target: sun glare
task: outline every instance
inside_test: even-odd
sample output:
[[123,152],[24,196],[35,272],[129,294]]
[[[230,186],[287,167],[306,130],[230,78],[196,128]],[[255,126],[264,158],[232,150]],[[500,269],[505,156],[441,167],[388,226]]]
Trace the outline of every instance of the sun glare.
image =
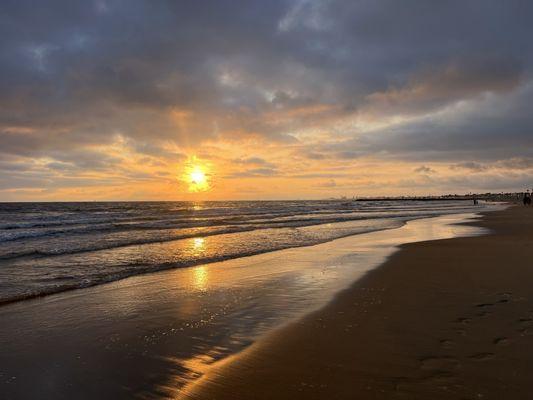
[[190,177],[191,183],[199,185],[205,183],[206,179],[204,172],[199,169],[195,169],[197,170],[193,170],[190,174]]
[[188,192],[202,192],[206,191],[210,189],[209,175],[207,171],[207,167],[201,163],[195,162],[187,166],[183,179],[188,185]]

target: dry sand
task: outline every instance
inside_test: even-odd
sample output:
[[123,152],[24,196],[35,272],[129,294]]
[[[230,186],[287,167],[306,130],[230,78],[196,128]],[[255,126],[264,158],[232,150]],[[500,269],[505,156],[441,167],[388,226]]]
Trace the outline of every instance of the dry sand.
[[243,352],[214,366],[209,373],[182,393],[182,398],[206,400],[215,399],[507,399],[533,399],[533,208],[516,207],[488,214],[475,225],[491,228],[492,234],[482,236],[406,244],[381,267],[369,273],[323,309],[264,338]]

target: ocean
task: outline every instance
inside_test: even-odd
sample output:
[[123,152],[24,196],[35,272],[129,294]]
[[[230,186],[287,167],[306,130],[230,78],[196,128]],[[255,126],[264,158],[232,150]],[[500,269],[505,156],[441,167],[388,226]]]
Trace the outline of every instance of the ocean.
[[471,201],[392,201],[362,202],[333,201],[238,201],[216,202],[130,202],[44,203],[0,203],[0,303],[16,301],[77,288],[92,286],[140,274],[166,269],[187,267],[294,247],[313,245],[352,235],[399,227],[409,220],[440,215],[478,211],[486,206],[482,204],[474,206]]

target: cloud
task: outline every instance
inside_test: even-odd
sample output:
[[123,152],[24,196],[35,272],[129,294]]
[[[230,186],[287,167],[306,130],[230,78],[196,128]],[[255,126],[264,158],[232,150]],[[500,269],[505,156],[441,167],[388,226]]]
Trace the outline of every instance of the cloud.
[[150,156],[158,158],[169,159],[167,160],[177,161],[185,159],[186,155],[174,150],[171,150],[162,145],[148,142],[142,142],[130,140],[126,140],[128,143],[136,153]]
[[460,100],[474,98],[485,93],[502,93],[509,92],[520,84],[523,72],[519,63],[512,60],[503,61],[498,59],[487,59],[483,57],[477,58],[465,58],[459,62],[453,61],[448,65],[440,66],[438,70],[427,70],[417,71],[413,77],[409,79],[405,86],[400,88],[389,88],[385,91],[373,93],[367,97],[368,103],[365,107],[368,113],[382,115],[414,115],[426,112]]
[[[39,189],[58,182],[57,174],[85,182],[84,171],[101,172],[101,184],[126,180],[131,161],[149,158],[150,166],[180,162],[210,145],[212,155],[230,146],[256,145],[248,156],[239,151],[227,158],[242,166],[241,176],[254,177],[276,176],[294,166],[295,160],[279,162],[291,151],[310,165],[343,161],[347,172],[352,161],[368,158],[411,163],[410,170],[433,161],[457,166],[466,160],[483,165],[497,160],[532,159],[533,118],[529,110],[533,97],[533,28],[528,17],[533,13],[533,3],[514,1],[488,3],[482,0],[434,2],[379,0],[271,0],[209,0],[203,3],[133,0],[71,2],[66,0],[39,2],[24,0],[1,2],[0,33],[0,158],[14,169],[37,162],[41,178],[19,177],[28,188]],[[106,179],[105,174],[120,174],[122,178]]]
[[243,171],[234,173],[227,176],[227,178],[239,178],[260,177],[272,177],[278,175],[278,171],[276,169],[270,168],[253,168],[255,169],[250,169]]
[[312,160],[322,160],[326,158],[327,158],[327,156],[326,154],[310,151],[309,151],[302,155],[305,157]]
[[472,172],[482,172],[490,170],[502,170],[521,171],[533,169],[533,158],[523,158],[517,157],[515,158],[497,160],[490,162],[480,163],[472,161],[462,162],[455,164],[450,165],[450,170],[468,170]]
[[463,162],[455,164],[454,164],[450,166],[450,169],[455,170],[468,170],[474,172],[479,172],[484,171],[488,169],[488,166],[475,162]]
[[429,114],[396,123],[360,134],[355,137],[324,147],[328,151],[348,155],[353,151],[353,158],[370,155],[416,161],[458,161],[468,159],[479,161],[509,158],[531,158],[533,154],[533,116],[526,105],[533,100],[533,80],[511,92],[499,95],[487,94],[475,99],[464,100]]
[[433,174],[437,172],[431,168],[424,165],[423,165],[414,169],[414,173],[415,172],[422,174]]
[[317,184],[316,183],[316,187],[323,188],[333,188],[337,186],[337,184],[335,180],[333,179],[329,179],[331,180],[324,181]]
[[248,157],[250,158],[238,159],[233,160],[233,163],[237,164],[246,165],[251,165],[260,166],[271,169],[275,169],[276,168],[275,164],[269,162],[262,158],[258,157]]

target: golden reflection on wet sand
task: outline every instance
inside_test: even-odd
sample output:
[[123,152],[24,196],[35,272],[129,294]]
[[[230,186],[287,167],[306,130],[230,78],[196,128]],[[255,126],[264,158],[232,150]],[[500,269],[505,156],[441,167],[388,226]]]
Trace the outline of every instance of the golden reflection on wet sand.
[[198,267],[194,267],[192,271],[193,277],[193,285],[196,290],[204,291],[207,290],[208,286],[208,281],[209,275],[208,270],[209,269],[204,266],[200,266]]
[[[252,282],[263,277],[263,285],[268,282],[264,275],[277,274],[285,274],[293,270],[298,270],[299,274],[292,282],[294,293],[284,292],[285,300],[277,306],[281,306],[286,301],[294,301],[305,292],[315,297],[316,302],[308,304],[298,315],[310,312],[325,304],[334,293],[351,285],[353,281],[369,270],[379,265],[403,243],[451,238],[457,236],[466,236],[483,234],[483,230],[479,228],[456,224],[476,217],[471,214],[438,217],[411,221],[401,228],[348,237],[308,248],[297,248],[255,256],[245,259],[231,260],[231,271],[220,267],[227,262],[217,263],[220,268],[213,268],[214,264],[205,266],[206,270],[195,271],[194,276],[198,275],[199,282],[203,282],[204,276],[212,272],[217,286],[221,283],[228,284],[228,280],[238,283],[235,279],[241,280],[249,274]],[[169,386],[179,389],[173,391],[172,397],[176,399],[188,399],[198,384],[204,384],[217,374],[220,368],[234,359],[245,355],[246,351],[237,354],[220,357],[213,356],[214,348],[206,348],[204,354],[197,354],[188,359],[180,360],[180,366],[187,371],[186,376],[176,376],[173,383],[169,382]],[[245,264],[246,268],[238,268],[241,263]],[[266,289],[258,287],[257,291]],[[307,292],[308,287],[313,288]],[[356,258],[350,257],[357,254]]]
[[[116,374],[116,382],[130,382],[148,396],[160,398],[166,393],[183,393],[194,387],[194,381],[210,380],[220,365],[242,356],[242,351],[270,330],[323,306],[338,292],[386,259],[398,245],[409,241],[439,239],[459,234],[476,234],[480,231],[470,227],[449,225],[464,220],[465,214],[414,221],[401,228],[351,236],[314,246],[289,249],[185,268],[178,262],[175,269],[133,277],[77,291],[66,292],[29,302],[22,302],[3,308],[0,339],[13,341],[12,348],[27,349],[23,361],[37,362],[34,376],[41,378],[40,370],[48,365],[48,354],[29,351],[42,341],[44,331],[50,348],[62,349],[67,332],[87,370],[94,370],[96,374]],[[197,251],[217,255],[228,246],[235,245],[240,254],[250,246],[244,237],[237,241],[230,234],[186,239],[168,243],[145,246],[129,246],[116,254],[117,262],[137,256],[139,268],[143,269],[143,260],[154,260],[168,263],[171,254],[177,260]],[[70,351],[65,351],[63,364],[67,369],[70,365]],[[109,252],[101,252],[101,258],[109,257]],[[341,224],[328,229],[343,229]],[[269,240],[269,233],[265,232],[264,240]],[[21,333],[13,336],[13,330]],[[4,356],[11,354],[4,350]]]

